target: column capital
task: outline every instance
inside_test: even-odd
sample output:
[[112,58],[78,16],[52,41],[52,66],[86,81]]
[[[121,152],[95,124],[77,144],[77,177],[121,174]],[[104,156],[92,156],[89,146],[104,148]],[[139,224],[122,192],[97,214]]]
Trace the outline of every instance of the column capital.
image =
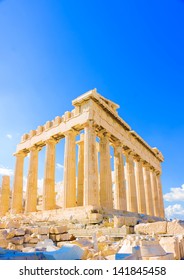
[[136,162],[140,162],[141,161],[141,157],[139,155],[135,154],[134,153],[133,158]]
[[84,123],[84,128],[87,127],[95,127],[95,123],[94,120],[87,120],[85,124]]
[[143,160],[142,164],[143,162],[143,167],[144,167],[149,170],[150,170],[150,166],[151,167],[149,163]]
[[123,149],[123,143],[121,141],[117,140],[112,143],[112,144],[114,148],[119,148]]
[[162,172],[161,174],[161,171],[155,169],[155,172],[157,176],[161,176]]
[[130,157],[128,156],[132,157],[136,154],[128,147],[127,146],[123,146],[122,149],[124,155]]
[[153,172],[157,171],[156,170],[153,166],[150,166],[150,170]]
[[29,150],[25,149],[27,150],[22,150],[13,154],[14,156],[19,157],[24,157],[22,158],[26,157],[29,152]]
[[55,143],[55,144],[59,142],[60,141],[56,139],[52,137],[50,138],[46,140],[45,139],[45,144],[48,144]]
[[74,129],[73,130],[72,128],[68,130],[63,133],[65,137],[66,136],[73,135],[75,136],[80,133]]
[[111,136],[111,134],[104,129],[98,132],[98,137],[101,138],[108,138],[108,140]]
[[34,151],[39,151],[43,148],[40,146],[35,145],[29,148],[29,152]]

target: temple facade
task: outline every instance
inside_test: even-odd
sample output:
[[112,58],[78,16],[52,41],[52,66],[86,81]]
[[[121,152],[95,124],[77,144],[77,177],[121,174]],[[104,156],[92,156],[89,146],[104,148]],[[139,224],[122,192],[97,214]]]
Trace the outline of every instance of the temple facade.
[[[145,214],[158,217],[164,218],[164,210],[161,180],[161,164],[163,161],[163,157],[160,151],[156,148],[151,148],[118,114],[117,110],[119,106],[113,102],[103,97],[94,89],[80,96],[71,102],[74,108],[71,112],[66,112],[62,117],[58,116],[53,121],[48,121],[42,126],[23,135],[15,153],[16,159],[11,208],[12,213],[31,212],[37,211],[37,191],[39,151],[46,145],[44,177],[43,188],[43,210],[49,210],[56,209],[55,174],[55,169],[56,145],[61,139],[65,138],[64,159],[64,179],[63,177],[64,190],[63,209],[82,206],[93,206],[111,209],[115,209]],[[24,159],[29,153],[29,165],[27,179],[26,200],[23,208],[23,181]],[[78,147],[78,154],[76,154],[76,144]],[[112,170],[114,175],[113,183],[112,180]]]

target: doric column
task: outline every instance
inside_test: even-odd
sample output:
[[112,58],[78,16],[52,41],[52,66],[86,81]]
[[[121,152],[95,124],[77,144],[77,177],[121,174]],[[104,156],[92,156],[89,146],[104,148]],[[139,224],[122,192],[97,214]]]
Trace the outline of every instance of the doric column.
[[144,182],[143,175],[143,171],[142,160],[137,156],[134,157],[135,167],[135,172],[136,186],[137,196],[138,212],[141,213],[146,214],[146,208],[145,193]]
[[70,130],[65,133],[65,141],[64,160],[64,208],[76,207],[76,201],[77,203],[76,194],[76,144],[75,142],[76,132],[72,130]]
[[43,192],[43,210],[51,210],[56,208],[55,187],[55,148],[56,140],[55,140],[52,138],[50,138],[50,139],[46,141],[46,148],[45,167],[44,173]]
[[12,197],[12,205],[11,209],[12,213],[21,213],[23,209],[23,175],[24,163],[24,159],[27,153],[21,152],[16,154],[15,153],[16,159],[15,169],[13,186]]
[[38,171],[38,153],[40,149],[38,147],[34,146],[35,147],[30,148],[30,154],[29,165],[27,181],[26,200],[25,207],[25,211],[28,212],[35,212],[37,209],[37,189]]
[[126,169],[127,187],[127,210],[131,212],[138,212],[137,201],[136,185],[135,178],[134,162],[133,157],[131,153],[132,152],[126,152],[125,150],[126,164]]
[[99,199],[98,180],[97,157],[96,146],[96,136],[95,129],[94,125],[92,121],[89,121],[86,125],[84,129],[84,206],[92,205],[97,206],[99,205]]
[[154,215],[153,206],[153,202],[151,186],[150,172],[150,168],[148,164],[144,162],[143,167],[144,184],[145,188],[146,207],[146,214],[152,216]]
[[84,134],[80,134],[80,140],[77,142],[78,146],[78,172],[77,189],[77,206],[81,206],[83,205],[84,189]]
[[8,176],[3,176],[2,179],[2,184],[0,200],[0,215],[4,216],[9,210],[10,202],[10,177]]
[[153,168],[150,169],[151,180],[151,184],[152,194],[153,204],[154,216],[159,217],[160,213],[159,209],[160,207],[158,197],[158,192],[157,185],[156,176],[155,169]]
[[102,207],[104,207],[112,209],[113,207],[112,187],[112,176],[111,171],[110,154],[109,137],[107,133],[104,133],[100,135],[100,202]]
[[156,175],[157,188],[158,192],[158,202],[159,200],[160,211],[159,215],[161,218],[165,218],[164,204],[163,199],[162,187],[161,180],[161,173],[159,172],[157,172]]
[[114,163],[115,181],[115,190],[114,201],[115,209],[122,210],[127,210],[126,193],[126,187],[124,169],[124,164],[122,151],[122,147],[120,143],[114,146]]

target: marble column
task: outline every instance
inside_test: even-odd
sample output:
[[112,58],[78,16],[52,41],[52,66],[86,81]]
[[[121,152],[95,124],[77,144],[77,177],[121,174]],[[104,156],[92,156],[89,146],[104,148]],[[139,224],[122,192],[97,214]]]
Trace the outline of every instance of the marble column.
[[159,172],[157,172],[156,175],[157,188],[158,192],[158,197],[160,208],[160,213],[159,213],[161,218],[165,218],[164,204],[163,199],[162,187],[161,180],[161,173]]
[[46,141],[46,148],[45,167],[44,173],[43,192],[43,210],[52,210],[56,208],[55,186],[55,150],[56,140],[52,138],[50,138],[50,139]]
[[77,206],[76,205],[77,200],[76,193],[76,144],[75,140],[76,136],[76,132],[72,130],[70,130],[65,133],[65,141],[64,160],[64,208],[68,208]]
[[110,136],[106,133],[100,135],[100,200],[101,206],[107,208],[112,209],[113,207],[112,185],[112,176],[111,171],[110,154],[109,137]]
[[92,205],[97,206],[99,205],[99,199],[98,180],[97,156],[96,147],[96,134],[94,124],[91,120],[85,125],[84,132],[84,206]]
[[151,180],[151,184],[152,194],[153,204],[154,216],[159,217],[160,215],[159,206],[160,208],[158,197],[158,191],[156,177],[155,169],[153,168],[150,169]]
[[77,143],[78,145],[78,172],[77,189],[77,206],[81,206],[83,205],[84,191],[84,134],[80,134],[80,139]]
[[141,161],[140,157],[136,156],[135,158],[134,156],[135,168],[135,173],[136,185],[137,197],[138,213],[146,214],[146,209],[145,192],[144,183],[143,172],[142,159]]
[[134,164],[133,155],[130,153],[132,152],[125,152],[126,162],[126,169],[127,187],[127,210],[131,212],[138,212],[137,201],[136,184],[135,179],[135,175]]
[[8,176],[3,176],[2,179],[1,198],[0,196],[0,215],[4,216],[9,210],[10,202],[10,177]]
[[115,209],[122,210],[127,210],[126,193],[126,186],[124,170],[124,163],[123,159],[122,148],[121,144],[114,146],[114,164],[115,186],[114,205]]
[[12,201],[11,212],[14,213],[21,213],[23,209],[23,175],[24,163],[24,159],[27,153],[21,152],[16,154],[15,153],[16,159],[15,169],[13,186],[12,197]]
[[35,147],[30,148],[30,155],[28,173],[27,182],[26,199],[25,208],[25,212],[36,212],[37,208],[37,190],[38,172],[38,153],[40,149],[38,147],[34,146]]
[[144,162],[143,167],[144,184],[145,188],[145,192],[146,206],[146,214],[152,216],[154,215],[153,204],[152,192],[151,185],[150,172],[150,168],[148,164]]

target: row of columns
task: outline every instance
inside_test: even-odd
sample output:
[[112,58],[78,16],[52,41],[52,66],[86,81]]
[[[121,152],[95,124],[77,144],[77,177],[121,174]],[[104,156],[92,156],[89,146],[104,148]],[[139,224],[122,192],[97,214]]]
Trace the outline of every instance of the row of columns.
[[[112,177],[110,155],[110,146],[109,135],[106,131],[98,134],[100,141],[99,145],[100,161],[100,168],[98,168],[98,156],[96,148],[96,135],[95,128],[91,120],[84,128],[84,132],[78,142],[78,165],[77,192],[76,191],[76,132],[72,130],[65,132],[64,171],[64,208],[79,206],[95,205],[113,209]],[[126,210],[132,212],[137,212],[155,216],[164,217],[164,212],[160,174],[158,173],[140,158],[134,155],[129,149],[124,150],[122,143],[116,142],[114,145],[114,167],[115,179],[114,202],[114,208],[121,210]],[[44,177],[43,192],[43,210],[50,210],[56,208],[55,193],[55,147],[57,142],[55,139],[51,139],[46,142],[46,153]],[[30,157],[28,173],[27,188],[25,210],[27,212],[36,211],[37,197],[38,159],[38,153],[40,148],[36,146],[30,149]],[[23,179],[23,165],[25,153],[21,152],[16,155],[16,161],[14,182],[12,204],[12,211],[17,213],[22,211]],[[124,156],[127,160],[124,166]]]

